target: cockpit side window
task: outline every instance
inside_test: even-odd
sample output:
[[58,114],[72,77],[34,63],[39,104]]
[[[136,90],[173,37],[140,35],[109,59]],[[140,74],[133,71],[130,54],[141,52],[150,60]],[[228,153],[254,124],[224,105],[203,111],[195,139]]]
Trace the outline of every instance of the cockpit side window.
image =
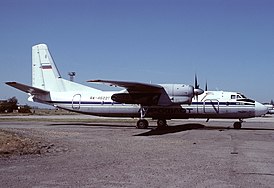
[[240,93],[237,93],[237,99],[243,98],[244,99],[248,98],[247,97]]
[[248,98],[246,97],[245,96],[241,94],[242,99],[243,98]]
[[237,97],[235,95],[231,95],[231,99],[235,99]]

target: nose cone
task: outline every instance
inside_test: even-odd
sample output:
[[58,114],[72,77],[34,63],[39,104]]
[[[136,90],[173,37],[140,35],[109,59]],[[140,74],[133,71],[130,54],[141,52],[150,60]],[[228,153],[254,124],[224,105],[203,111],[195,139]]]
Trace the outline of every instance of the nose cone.
[[266,114],[268,112],[268,108],[264,105],[258,102],[255,102],[255,117],[259,117]]

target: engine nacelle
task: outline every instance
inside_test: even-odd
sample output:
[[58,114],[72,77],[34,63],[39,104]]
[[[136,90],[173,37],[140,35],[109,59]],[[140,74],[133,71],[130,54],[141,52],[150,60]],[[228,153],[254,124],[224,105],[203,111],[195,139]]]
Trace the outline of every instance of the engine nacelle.
[[192,100],[192,98],[191,97],[183,96],[172,96],[171,99],[172,102],[178,104],[191,104]]
[[[153,92],[155,93],[145,92],[138,92],[140,93],[135,92],[127,93],[129,92],[124,92],[122,93],[117,93],[113,94],[111,98],[112,100],[120,103],[133,104],[139,104],[147,106],[158,105],[159,100],[161,96],[161,93]],[[165,90],[169,97],[172,103],[179,104],[191,104],[192,100],[192,99],[196,94],[193,86],[189,85],[181,84],[160,84]]]
[[191,97],[191,99],[194,95],[194,87],[190,85],[180,84],[160,84],[165,90],[169,96],[182,96]]
[[161,84],[161,85],[166,91],[170,98],[173,103],[184,104],[188,103],[189,105],[192,101],[193,96],[194,98],[194,87],[190,85],[180,84]]

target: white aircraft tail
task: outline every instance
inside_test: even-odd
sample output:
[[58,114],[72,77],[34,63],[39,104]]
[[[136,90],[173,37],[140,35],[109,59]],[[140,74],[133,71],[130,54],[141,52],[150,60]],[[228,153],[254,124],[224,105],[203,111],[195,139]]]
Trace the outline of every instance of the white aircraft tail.
[[73,82],[63,79],[60,74],[58,70],[50,53],[46,44],[39,44],[32,47],[32,86],[46,91],[62,92],[67,91],[83,91],[81,90],[90,91],[99,91],[99,90]]

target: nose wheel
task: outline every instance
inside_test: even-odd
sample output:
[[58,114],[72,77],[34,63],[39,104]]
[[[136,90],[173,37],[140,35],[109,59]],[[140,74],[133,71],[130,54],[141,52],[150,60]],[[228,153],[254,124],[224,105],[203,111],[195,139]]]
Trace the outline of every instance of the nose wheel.
[[235,122],[233,125],[234,129],[241,129],[242,125],[242,121],[238,121],[240,122]]

